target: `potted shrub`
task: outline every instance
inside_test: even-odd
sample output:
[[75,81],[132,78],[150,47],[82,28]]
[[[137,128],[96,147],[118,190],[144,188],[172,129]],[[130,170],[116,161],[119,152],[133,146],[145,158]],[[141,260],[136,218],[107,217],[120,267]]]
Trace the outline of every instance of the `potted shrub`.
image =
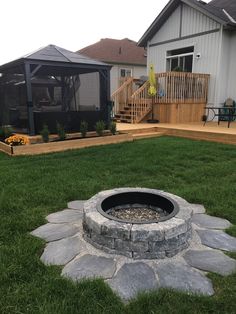
[[117,131],[116,126],[116,124],[113,120],[109,125],[109,129],[112,134],[115,135]]
[[45,124],[44,123],[43,128],[40,133],[42,137],[43,142],[47,143],[49,140],[49,135],[50,133],[47,125]]
[[83,138],[87,136],[86,135],[88,130],[88,123],[85,121],[81,121],[80,126],[80,131]]
[[57,133],[59,137],[60,142],[61,141],[65,140],[66,136],[66,134],[64,126],[59,123],[57,123]]
[[101,120],[97,122],[95,126],[95,129],[98,136],[102,136],[105,128],[105,124],[104,121]]

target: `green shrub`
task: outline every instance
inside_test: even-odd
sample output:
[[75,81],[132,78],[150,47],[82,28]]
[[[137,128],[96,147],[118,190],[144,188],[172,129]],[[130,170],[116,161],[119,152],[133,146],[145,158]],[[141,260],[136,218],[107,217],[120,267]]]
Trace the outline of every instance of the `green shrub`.
[[66,136],[66,134],[64,126],[59,123],[57,123],[57,133],[59,137],[59,138],[61,141],[65,140]]
[[9,126],[4,126],[0,127],[0,141],[4,141],[6,138],[10,137],[13,133],[13,131],[11,127]]
[[86,137],[86,136],[88,129],[88,123],[85,121],[81,121],[80,128],[80,130],[82,137]]
[[43,128],[40,133],[42,137],[43,142],[45,142],[45,143],[49,141],[49,135],[50,133],[47,125],[45,124],[44,123]]
[[116,124],[113,120],[109,125],[109,129],[112,134],[115,135],[117,131]]
[[95,126],[96,134],[97,132],[98,136],[102,136],[105,128],[105,124],[104,121],[101,120],[97,122]]

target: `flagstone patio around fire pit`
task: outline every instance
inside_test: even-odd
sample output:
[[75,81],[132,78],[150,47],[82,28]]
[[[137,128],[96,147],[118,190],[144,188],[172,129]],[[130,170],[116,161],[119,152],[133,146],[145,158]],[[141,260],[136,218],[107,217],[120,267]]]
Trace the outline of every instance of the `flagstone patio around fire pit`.
[[73,201],[68,204],[67,209],[51,214],[46,217],[48,223],[34,230],[31,234],[44,239],[47,243],[43,253],[40,259],[47,265],[63,265],[62,276],[77,281],[88,278],[103,278],[115,292],[124,300],[129,300],[135,297],[140,291],[148,291],[162,287],[171,288],[191,293],[201,294],[209,296],[214,294],[214,289],[210,280],[206,275],[207,272],[213,272],[226,276],[236,271],[236,261],[223,253],[222,251],[236,251],[236,239],[223,231],[231,225],[229,221],[216,217],[212,217],[205,214],[205,209],[203,205],[189,203],[185,200],[175,195],[166,193],[193,212],[192,221],[192,238],[187,249],[185,249],[173,257],[169,257],[164,259],[142,259],[138,261],[128,257],[117,254],[109,254],[93,246],[84,239],[83,234],[84,233],[82,224],[84,211],[87,201]]

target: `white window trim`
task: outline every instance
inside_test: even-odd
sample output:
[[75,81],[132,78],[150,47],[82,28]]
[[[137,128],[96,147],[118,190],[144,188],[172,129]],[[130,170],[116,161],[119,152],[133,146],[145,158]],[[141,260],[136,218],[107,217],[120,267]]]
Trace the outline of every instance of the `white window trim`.
[[126,70],[130,71],[131,75],[130,74],[131,78],[133,74],[133,69],[128,67],[120,67],[119,70],[119,77],[123,77],[121,75],[121,70],[123,70],[128,71]]
[[[189,52],[191,53],[186,53],[170,56],[166,56],[166,61],[172,59],[178,58],[181,57],[188,56],[192,55],[192,61],[193,59],[192,64],[192,71],[193,73],[194,65],[194,52]],[[166,72],[167,70],[167,61],[166,63]]]

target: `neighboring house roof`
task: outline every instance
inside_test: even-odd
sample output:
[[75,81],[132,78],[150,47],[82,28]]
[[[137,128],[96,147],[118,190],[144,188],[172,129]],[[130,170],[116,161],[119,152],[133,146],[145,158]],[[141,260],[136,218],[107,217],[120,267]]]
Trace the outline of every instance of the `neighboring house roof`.
[[115,39],[105,38],[96,43],[79,50],[78,52],[92,58],[109,63],[123,64],[146,65],[146,58],[145,49],[141,47],[138,47],[136,42],[131,40],[127,38],[120,40]]
[[174,12],[181,2],[184,3],[197,10],[215,20],[226,27],[232,28],[236,28],[236,21],[234,21],[236,12],[236,0],[213,0],[207,4],[203,1],[191,0],[170,0],[161,12],[147,30],[141,38],[138,43],[138,45],[144,47],[147,45],[147,41],[151,39],[161,27],[172,13]]
[[48,46],[41,48],[34,52],[28,54],[20,58],[8,63],[1,66],[0,67],[0,73],[5,69],[10,67],[11,65],[21,63],[24,61],[29,61],[33,60],[45,62],[57,62],[67,64],[71,63],[74,64],[88,65],[101,66],[108,66],[108,65],[100,61],[96,60],[94,60],[84,55],[69,51],[63,48],[53,45],[48,45]]

